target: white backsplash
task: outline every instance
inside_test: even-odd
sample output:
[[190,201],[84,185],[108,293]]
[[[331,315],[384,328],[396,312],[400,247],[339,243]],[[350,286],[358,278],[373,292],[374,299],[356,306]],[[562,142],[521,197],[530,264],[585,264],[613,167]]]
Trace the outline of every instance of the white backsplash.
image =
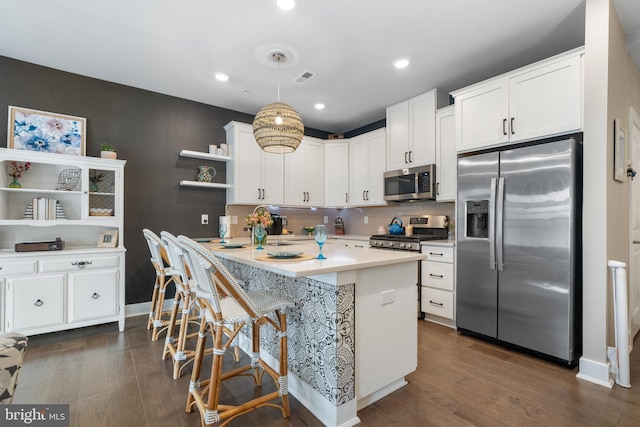
[[[410,217],[428,214],[433,215],[447,215],[451,224],[455,223],[455,203],[440,203],[433,201],[426,201],[422,202],[414,202],[394,203],[387,206],[377,207],[345,208],[341,209],[329,208],[280,208],[274,207],[270,208],[270,212],[275,212],[287,217],[288,224],[286,229],[297,235],[306,234],[302,227],[313,226],[324,223],[324,216],[328,218],[327,229],[330,234],[334,234],[334,223],[337,216],[342,216],[346,234],[365,235],[377,234],[379,226],[387,227],[396,216],[401,218],[403,224],[407,224]],[[246,226],[245,217],[253,212],[255,206],[241,205],[228,205],[226,215],[237,216],[239,223],[231,226],[231,236],[236,237],[250,235],[250,231],[242,230]],[[363,223],[366,215],[368,223]]]

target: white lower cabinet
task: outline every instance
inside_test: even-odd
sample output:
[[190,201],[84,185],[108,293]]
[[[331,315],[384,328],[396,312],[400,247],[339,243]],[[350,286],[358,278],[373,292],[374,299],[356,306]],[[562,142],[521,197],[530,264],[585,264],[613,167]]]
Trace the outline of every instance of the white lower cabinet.
[[38,253],[25,253],[10,257],[0,258],[0,284],[3,284],[0,294],[3,314],[2,331],[17,331],[26,335],[31,335],[104,323],[118,321],[120,331],[124,331],[124,251],[117,249],[99,250],[93,251],[76,251],[72,254]]
[[453,247],[430,245],[423,245],[421,251],[428,256],[421,263],[421,311],[425,313],[425,319],[440,324],[455,328],[455,267],[454,260],[455,256]]

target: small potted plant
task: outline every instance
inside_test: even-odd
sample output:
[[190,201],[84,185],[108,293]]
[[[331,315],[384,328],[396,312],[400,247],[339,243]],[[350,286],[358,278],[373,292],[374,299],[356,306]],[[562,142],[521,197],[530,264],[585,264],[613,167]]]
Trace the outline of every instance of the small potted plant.
[[100,173],[94,170],[93,169],[90,173],[89,178],[90,184],[89,188],[90,192],[98,192],[99,190],[99,184],[104,176],[104,173]]
[[117,159],[117,154],[116,149],[113,145],[106,143],[101,143],[100,147],[101,147],[101,158]]

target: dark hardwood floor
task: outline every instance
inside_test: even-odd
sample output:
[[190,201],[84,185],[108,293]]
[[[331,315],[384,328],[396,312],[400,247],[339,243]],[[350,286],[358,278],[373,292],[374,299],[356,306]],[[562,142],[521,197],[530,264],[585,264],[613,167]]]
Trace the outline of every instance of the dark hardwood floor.
[[[636,340],[632,358],[631,389],[615,386],[611,389],[576,379],[577,369],[571,370],[459,334],[451,329],[420,320],[419,325],[419,369],[408,377],[408,385],[359,412],[363,427],[456,426],[640,426],[640,341]],[[178,380],[173,380],[171,362],[160,360],[164,339],[151,343],[150,332],[145,329],[146,317],[128,318],[125,333],[118,333],[116,325],[112,324],[30,337],[14,403],[44,404],[69,403],[71,426],[81,427],[96,426],[126,427],[131,426],[200,426],[200,418],[196,410],[191,414],[184,412],[190,370]],[[229,426],[322,426],[320,422],[296,400],[291,398],[291,418],[284,420],[277,409],[264,407],[233,420]],[[240,378],[229,383],[222,394],[229,401],[255,392],[248,379]],[[268,379],[264,387],[274,388]]]

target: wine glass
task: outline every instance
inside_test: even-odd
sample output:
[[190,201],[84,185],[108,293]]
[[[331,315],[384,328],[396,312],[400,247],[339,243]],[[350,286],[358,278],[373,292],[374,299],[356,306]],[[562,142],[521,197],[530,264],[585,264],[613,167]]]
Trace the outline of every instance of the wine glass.
[[318,259],[326,259],[326,258],[322,253],[322,247],[325,242],[326,242],[327,238],[327,234],[326,225],[316,225],[315,230],[315,240],[319,246],[320,250],[319,255],[315,258]]
[[226,243],[224,239],[224,235],[225,236],[228,229],[227,224],[225,224],[221,223],[220,225],[219,223],[219,232],[221,239],[220,244],[222,244]]
[[256,227],[254,232],[256,237],[258,241],[258,247],[255,249],[261,250],[263,249],[262,245],[262,241],[265,235],[266,235],[266,231],[264,225],[262,224],[258,224],[254,226]]

